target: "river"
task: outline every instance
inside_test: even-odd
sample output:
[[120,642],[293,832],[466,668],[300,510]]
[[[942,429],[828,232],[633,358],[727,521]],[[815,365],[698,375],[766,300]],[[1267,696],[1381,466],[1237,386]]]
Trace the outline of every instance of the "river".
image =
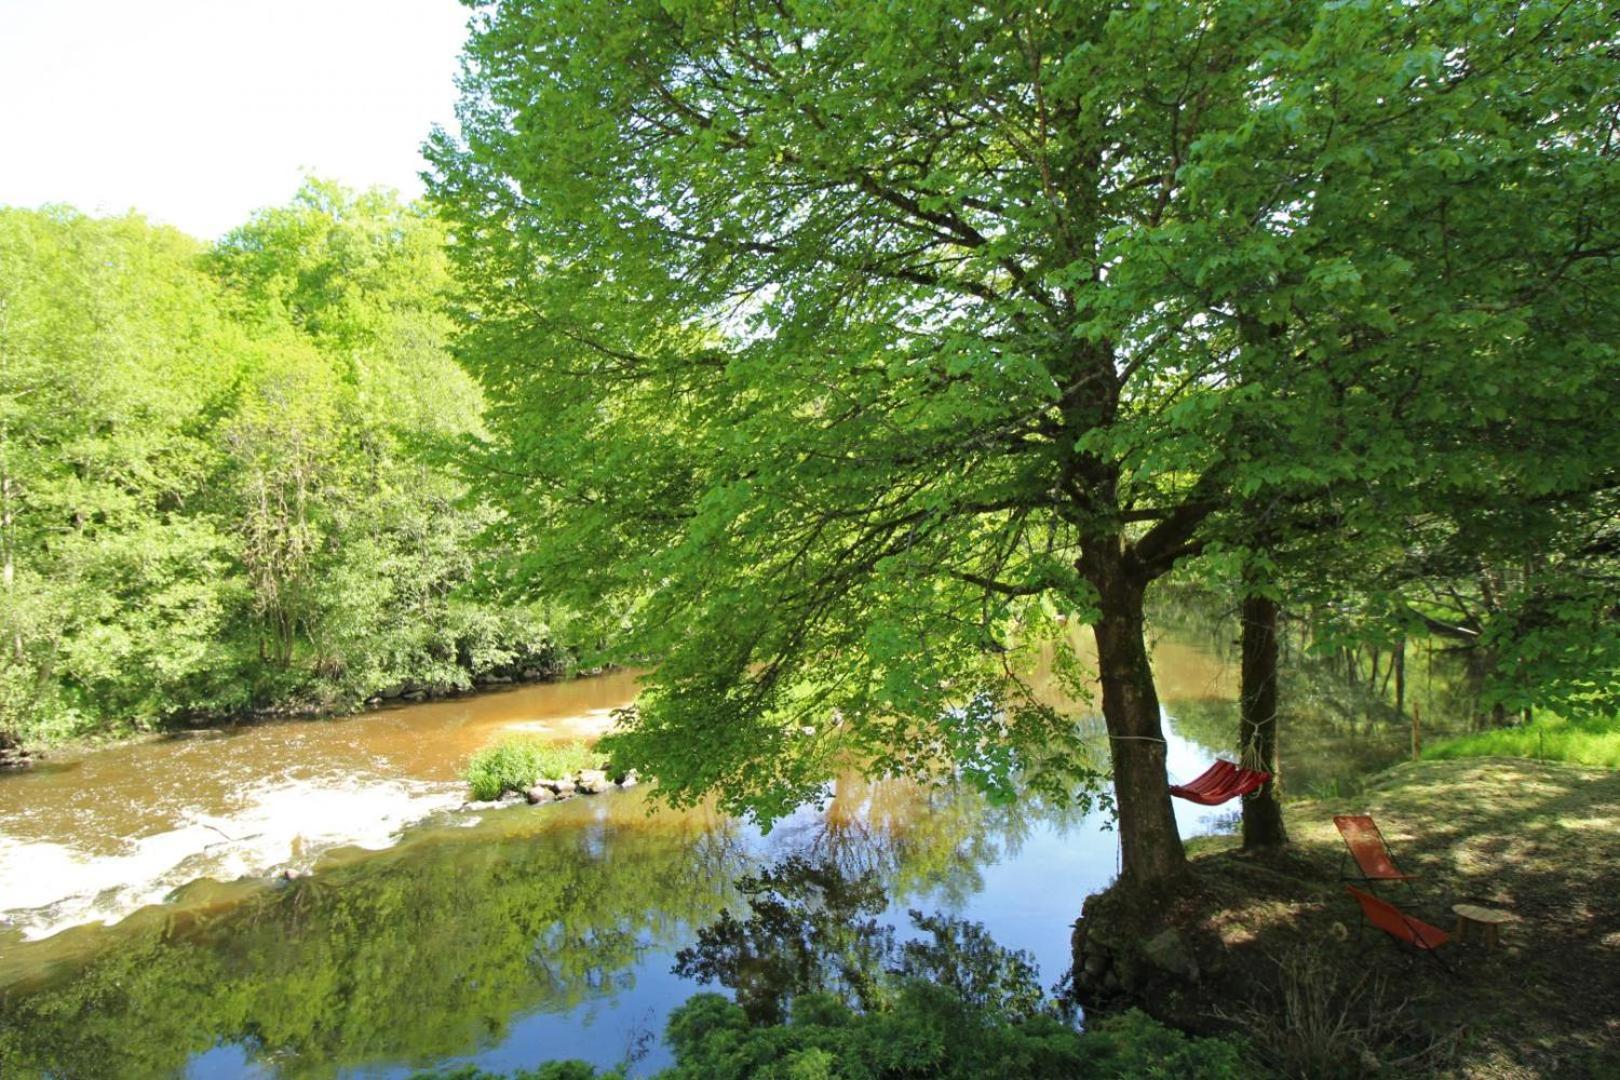
[[[670,1060],[658,1037],[669,1011],[701,986],[671,973],[675,955],[723,910],[737,910],[739,879],[797,856],[880,878],[890,904],[882,919],[905,933],[907,909],[947,912],[984,923],[1000,945],[1029,951],[1050,985],[1067,967],[1070,926],[1085,898],[1117,874],[1117,843],[1104,815],[1026,802],[994,807],[974,793],[844,776],[831,784],[824,805],[805,807],[767,833],[707,808],[651,811],[646,788],[554,805],[468,812],[458,772],[471,752],[510,731],[564,738],[597,735],[635,694],[636,675],[618,673],[325,720],[264,724],[68,754],[0,783],[0,1075],[80,1077],[403,1076],[422,1066],[468,1063],[501,1070],[562,1056],[615,1065],[638,1047],[644,1072]],[[1153,653],[1167,715],[1170,775],[1190,780],[1234,728],[1235,667],[1215,634],[1165,633]],[[1237,807],[1206,808],[1175,801],[1184,837],[1232,826]],[[1386,759],[1398,742],[1383,735],[1356,741]]]

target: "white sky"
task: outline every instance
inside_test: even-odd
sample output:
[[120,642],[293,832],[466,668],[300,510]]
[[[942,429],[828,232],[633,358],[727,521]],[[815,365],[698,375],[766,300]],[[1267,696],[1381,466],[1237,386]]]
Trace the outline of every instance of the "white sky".
[[412,198],[420,193],[421,145],[433,123],[453,123],[454,80],[468,12],[453,0],[0,0],[0,204],[33,207],[50,201],[102,214],[134,209],[204,239],[216,238],[259,208],[287,201],[306,171],[356,187],[389,186]]

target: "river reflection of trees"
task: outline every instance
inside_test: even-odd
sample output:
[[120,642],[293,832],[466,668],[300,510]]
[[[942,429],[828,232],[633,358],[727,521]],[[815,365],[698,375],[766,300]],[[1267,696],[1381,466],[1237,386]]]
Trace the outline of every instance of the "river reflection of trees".
[[[620,992],[726,911],[741,908],[736,882],[771,859],[794,854],[874,887],[893,902],[928,892],[951,904],[981,888],[985,866],[1020,846],[1042,808],[1032,805],[992,807],[975,795],[912,784],[839,780],[824,811],[797,814],[767,838],[702,809],[645,816],[640,798],[630,795],[497,816],[478,829],[424,830],[389,851],[358,857],[304,879],[208,909],[205,885],[166,918],[136,917],[117,928],[83,932],[95,945],[92,958],[40,985],[0,990],[0,1059],[8,1076],[38,1074],[79,1077],[168,1075],[184,1068],[189,1057],[223,1043],[236,1044],[288,1077],[384,1063],[422,1065],[474,1052],[504,1039],[514,1018],[538,1011],[566,1012]],[[19,948],[50,950],[50,941]]]
[[878,919],[889,903],[876,871],[850,873],[835,864],[794,854],[738,881],[748,907],[742,917],[724,911],[715,922],[699,930],[696,942],[677,953],[676,971],[685,976],[729,988],[754,1024],[782,1024],[795,997],[809,993],[832,994],[854,1009],[870,1010],[890,999],[907,980],[920,979],[951,989],[964,1001],[1011,1019],[1024,1019],[1047,1007],[1034,963],[1026,954],[998,946],[981,925],[947,915],[910,912],[912,926],[921,936],[899,943],[894,928]]

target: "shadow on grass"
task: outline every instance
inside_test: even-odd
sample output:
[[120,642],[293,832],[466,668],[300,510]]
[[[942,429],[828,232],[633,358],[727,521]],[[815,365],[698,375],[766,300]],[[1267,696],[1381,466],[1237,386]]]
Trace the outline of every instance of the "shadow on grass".
[[[1387,1008],[1399,1008],[1409,1022],[1405,1045],[1390,1053],[1418,1050],[1427,1071],[1468,1077],[1620,1076],[1620,773],[1506,758],[1406,763],[1383,774],[1352,798],[1290,803],[1287,822],[1294,844],[1284,852],[1254,858],[1205,842],[1193,862],[1198,895],[1184,924],[1195,930],[1208,974],[1177,1019],[1280,1010],[1279,960],[1304,947],[1321,953],[1346,984],[1371,971],[1388,981]],[[1411,886],[1385,886],[1378,891],[1410,914],[1452,931],[1454,903],[1473,902],[1508,909],[1516,919],[1503,929],[1499,949],[1454,940],[1441,950],[1455,977],[1372,928],[1360,929],[1359,913],[1338,879],[1343,848],[1331,816],[1351,812],[1372,813],[1404,870],[1421,875]]]

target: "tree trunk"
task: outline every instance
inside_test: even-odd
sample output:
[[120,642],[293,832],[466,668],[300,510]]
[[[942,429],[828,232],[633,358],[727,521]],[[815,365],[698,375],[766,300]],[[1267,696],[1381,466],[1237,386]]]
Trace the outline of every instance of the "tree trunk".
[[1277,750],[1276,716],[1278,693],[1277,603],[1260,595],[1245,596],[1242,604],[1240,718],[1240,747],[1244,752],[1243,765],[1268,770],[1273,778],[1242,802],[1243,848],[1249,850],[1276,847],[1288,842],[1276,788],[1280,778]]
[[1116,536],[1088,546],[1081,567],[1099,595],[1100,616],[1093,627],[1097,645],[1103,715],[1110,740],[1122,857],[1122,882],[1135,890],[1166,884],[1185,870],[1186,860],[1170,801],[1160,708],[1145,642],[1144,611],[1145,577],[1128,565]]
[[1395,707],[1398,715],[1404,715],[1406,692],[1405,654],[1407,640],[1403,637],[1398,644],[1394,656],[1395,695],[1396,693]]
[[[11,476],[6,473],[0,475],[0,584],[9,602],[15,587],[15,569],[16,531],[13,508],[14,492]],[[24,664],[25,650],[20,622],[14,627],[10,644],[14,662],[19,665]]]

